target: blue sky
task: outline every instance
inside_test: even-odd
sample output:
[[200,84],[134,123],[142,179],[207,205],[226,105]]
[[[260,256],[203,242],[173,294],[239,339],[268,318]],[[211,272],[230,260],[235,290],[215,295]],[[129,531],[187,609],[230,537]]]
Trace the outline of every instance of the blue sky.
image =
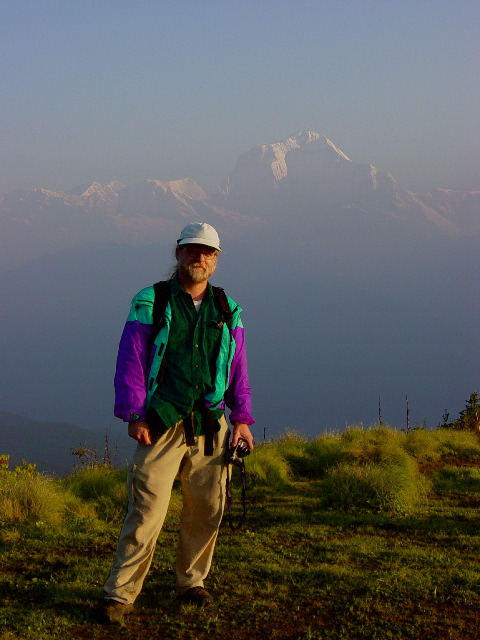
[[255,144],[278,141],[304,127],[325,134],[355,162],[369,162],[394,175],[404,187],[421,192],[437,187],[461,189],[480,188],[479,54],[480,6],[477,0],[356,0],[198,1],[128,0],[3,0],[0,12],[0,99],[1,119],[0,148],[0,195],[15,188],[65,189],[94,180],[132,182],[146,178],[165,180],[191,177],[210,192],[232,171],[236,158]]

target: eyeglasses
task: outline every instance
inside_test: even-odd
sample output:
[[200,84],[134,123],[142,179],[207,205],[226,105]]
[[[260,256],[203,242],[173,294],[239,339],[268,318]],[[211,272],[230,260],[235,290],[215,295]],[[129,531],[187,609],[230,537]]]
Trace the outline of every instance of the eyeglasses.
[[210,260],[217,256],[217,250],[213,248],[204,246],[186,245],[181,248],[186,252],[189,257],[198,257],[203,256],[206,260]]

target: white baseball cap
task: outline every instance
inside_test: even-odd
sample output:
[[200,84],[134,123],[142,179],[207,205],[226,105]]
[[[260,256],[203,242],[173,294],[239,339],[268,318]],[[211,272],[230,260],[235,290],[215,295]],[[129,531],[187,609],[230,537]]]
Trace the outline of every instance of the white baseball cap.
[[216,250],[221,251],[219,236],[216,230],[212,226],[207,223],[190,223],[181,230],[180,237],[177,242],[178,246],[189,244],[199,244],[215,248]]

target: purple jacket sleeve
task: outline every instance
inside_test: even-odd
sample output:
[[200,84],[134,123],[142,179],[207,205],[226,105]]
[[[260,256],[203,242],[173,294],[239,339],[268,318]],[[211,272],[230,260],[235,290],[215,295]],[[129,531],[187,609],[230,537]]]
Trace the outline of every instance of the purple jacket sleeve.
[[136,414],[138,420],[145,420],[146,416],[145,404],[146,400],[146,390],[150,353],[151,335],[152,325],[144,324],[136,320],[129,320],[126,324],[121,338],[118,352],[116,370],[114,381],[115,389],[115,406],[114,411],[115,415],[127,422],[131,420],[131,414]]
[[249,383],[245,342],[244,330],[242,326],[238,326],[232,331],[236,344],[236,348],[230,371],[230,383],[225,395],[225,401],[227,405],[231,410],[229,418],[231,423],[238,422],[251,425],[255,422],[251,414],[251,391]]

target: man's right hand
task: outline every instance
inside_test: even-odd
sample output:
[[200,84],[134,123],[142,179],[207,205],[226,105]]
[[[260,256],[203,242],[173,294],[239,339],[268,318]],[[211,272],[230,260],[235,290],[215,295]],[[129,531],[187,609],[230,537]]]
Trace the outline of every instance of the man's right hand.
[[152,445],[152,442],[147,422],[143,421],[136,421],[134,422],[129,422],[128,427],[128,435],[134,439],[141,444],[146,445]]

